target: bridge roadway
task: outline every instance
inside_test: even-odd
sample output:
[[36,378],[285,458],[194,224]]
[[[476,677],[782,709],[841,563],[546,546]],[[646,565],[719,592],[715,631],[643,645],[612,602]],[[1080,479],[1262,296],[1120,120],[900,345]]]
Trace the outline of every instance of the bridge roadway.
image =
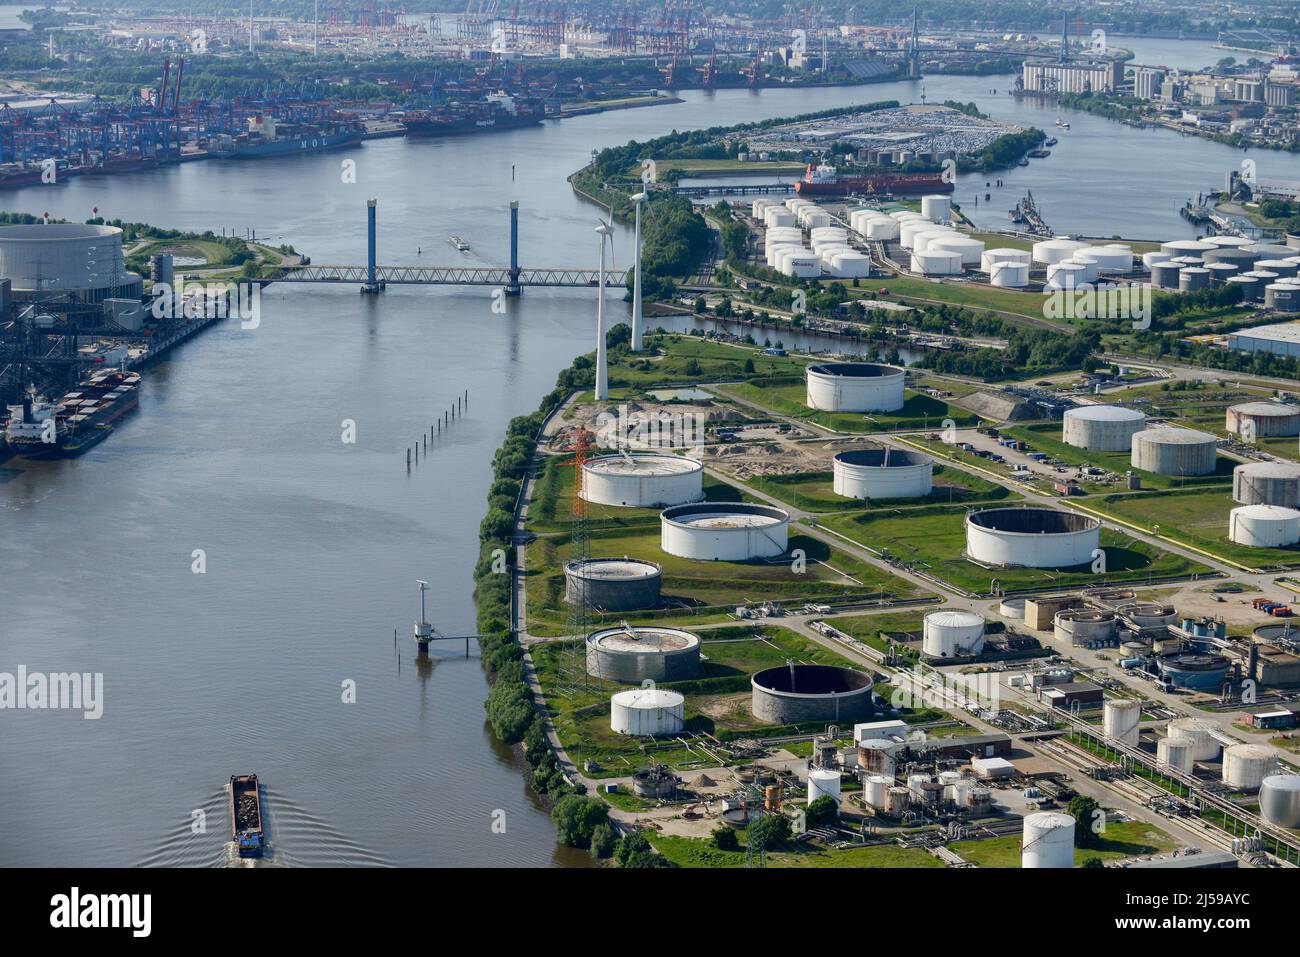
[[[542,287],[594,288],[599,285],[599,271],[594,269],[541,268],[512,270],[506,267],[375,266],[373,280],[381,285],[422,284],[493,286],[503,288]],[[366,284],[372,280],[366,265],[311,265],[284,265],[267,271],[262,282]],[[605,288],[626,286],[628,270],[606,269]]]

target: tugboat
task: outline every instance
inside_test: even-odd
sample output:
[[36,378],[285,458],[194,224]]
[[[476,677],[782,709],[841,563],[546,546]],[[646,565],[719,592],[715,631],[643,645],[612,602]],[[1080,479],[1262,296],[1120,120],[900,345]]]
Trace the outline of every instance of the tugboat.
[[258,779],[256,774],[232,775],[230,779],[230,807],[232,838],[236,845],[239,856],[247,858],[261,857],[264,849],[264,833]]

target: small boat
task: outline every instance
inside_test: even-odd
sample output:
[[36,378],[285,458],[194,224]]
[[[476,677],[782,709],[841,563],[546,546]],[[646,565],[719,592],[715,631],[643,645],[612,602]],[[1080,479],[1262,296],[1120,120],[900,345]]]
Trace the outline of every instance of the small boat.
[[1027,157],[1040,159],[1049,157],[1051,155],[1049,150],[1043,149],[1035,149],[1028,152]]
[[1028,159],[1023,158],[1018,161],[1017,165],[1022,167],[1026,167],[1030,165]]
[[1065,129],[1069,129],[1071,125],[1067,122],[1065,122],[1060,118],[1058,117],[1055,124],[1058,128]]
[[259,785],[256,774],[232,775],[230,779],[230,808],[232,837],[240,857],[262,857],[264,846],[264,834]]
[[469,251],[471,248],[470,244],[458,236],[453,235],[448,238],[450,243],[453,247],[462,252]]
[[1044,146],[1049,147],[1053,147],[1057,145],[1059,141],[1057,138],[1053,137],[1046,140],[1045,139]]

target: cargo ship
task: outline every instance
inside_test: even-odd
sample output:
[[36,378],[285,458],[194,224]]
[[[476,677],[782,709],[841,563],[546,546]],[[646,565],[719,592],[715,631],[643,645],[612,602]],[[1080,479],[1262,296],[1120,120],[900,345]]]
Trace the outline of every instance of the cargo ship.
[[10,406],[4,437],[12,452],[28,459],[39,460],[78,456],[105,439],[114,429],[114,423],[138,406],[139,373],[119,370],[101,370],[56,402],[51,402],[37,395],[34,388],[29,389],[20,405]]
[[258,779],[256,774],[232,775],[230,779],[230,814],[232,838],[240,857],[259,857],[263,855],[265,837]]
[[545,118],[544,107],[538,102],[521,100],[505,93],[494,93],[481,100],[469,102],[457,101],[428,110],[411,111],[403,115],[401,121],[408,135],[417,138],[511,129],[536,124]]
[[218,134],[208,141],[206,148],[210,155],[221,158],[253,158],[324,150],[358,143],[363,139],[365,130],[361,123],[343,120],[319,124],[296,124],[280,123],[273,117],[260,114],[249,118],[247,131],[238,135]]
[[953,192],[955,186],[944,178],[943,173],[883,173],[857,177],[839,177],[836,167],[824,165],[814,166],[808,165],[803,178],[795,183],[795,192],[802,196],[882,195],[911,195]]

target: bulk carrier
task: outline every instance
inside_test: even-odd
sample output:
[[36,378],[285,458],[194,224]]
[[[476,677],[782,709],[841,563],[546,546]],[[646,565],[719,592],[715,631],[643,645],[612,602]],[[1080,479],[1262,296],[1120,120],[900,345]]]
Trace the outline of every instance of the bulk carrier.
[[953,192],[955,186],[944,178],[943,173],[884,173],[855,177],[839,177],[836,167],[824,165],[814,166],[808,165],[803,178],[795,183],[795,192],[802,196],[882,195],[914,195]]
[[545,118],[545,109],[539,102],[519,99],[502,92],[487,95],[483,100],[469,102],[457,101],[428,110],[410,111],[402,116],[401,121],[410,137],[428,137],[509,129],[537,124]]
[[36,460],[78,456],[104,439],[113,431],[115,423],[138,405],[139,373],[119,370],[103,370],[93,374],[75,390],[53,403],[38,396],[34,388],[28,390],[20,405],[9,406],[9,418],[4,431],[5,440],[13,454]]

